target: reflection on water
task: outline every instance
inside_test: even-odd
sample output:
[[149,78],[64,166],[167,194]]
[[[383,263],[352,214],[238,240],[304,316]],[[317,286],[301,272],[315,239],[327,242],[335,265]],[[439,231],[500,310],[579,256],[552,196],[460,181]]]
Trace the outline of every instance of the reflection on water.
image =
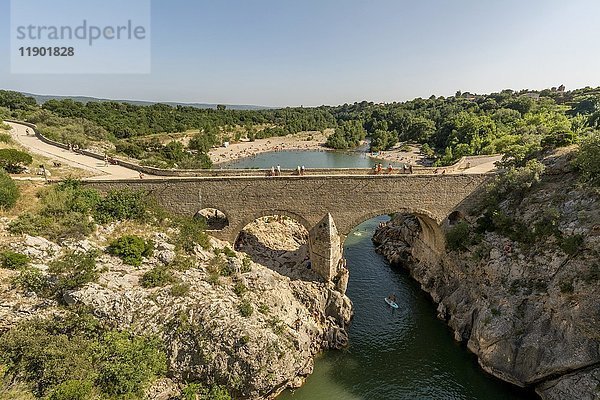
[[[354,304],[355,314],[350,330],[350,346],[347,350],[327,352],[316,361],[314,372],[303,387],[295,391],[282,394],[278,399],[288,400],[343,399],[459,399],[506,400],[529,399],[534,397],[519,392],[487,375],[477,366],[475,358],[453,340],[450,332],[444,323],[436,318],[436,308],[406,272],[391,268],[374,250],[370,237],[379,223],[389,217],[381,217],[365,222],[354,231],[361,235],[351,234],[346,241],[345,249],[350,275],[348,294]],[[384,302],[384,298],[392,293],[396,294],[401,309],[393,310]]]
[[358,153],[331,151],[282,151],[276,152],[262,153],[250,158],[246,158],[215,166],[231,169],[240,169],[253,168],[268,169],[274,166],[280,165],[282,169],[294,169],[303,165],[307,168],[370,168],[377,162],[385,163],[384,161],[369,157],[364,153]]

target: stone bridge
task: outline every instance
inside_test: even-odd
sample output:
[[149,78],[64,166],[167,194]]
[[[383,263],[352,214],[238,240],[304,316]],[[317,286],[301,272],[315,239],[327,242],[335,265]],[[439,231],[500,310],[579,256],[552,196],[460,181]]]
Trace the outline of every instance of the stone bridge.
[[313,268],[327,281],[335,280],[339,273],[338,263],[342,256],[343,241],[354,227],[375,216],[400,212],[411,213],[418,217],[422,227],[422,241],[434,254],[443,251],[445,243],[442,227],[451,213],[462,210],[472,202],[473,195],[490,174],[406,175],[330,175],[324,176],[291,176],[269,177],[256,176],[187,178],[101,181],[87,181],[87,185],[104,192],[114,189],[126,188],[145,191],[166,209],[176,214],[194,216],[201,210],[209,208],[219,210],[227,216],[228,224],[223,230],[210,232],[214,237],[234,243],[244,227],[260,217],[278,215],[289,216],[303,225],[309,232],[309,246]]

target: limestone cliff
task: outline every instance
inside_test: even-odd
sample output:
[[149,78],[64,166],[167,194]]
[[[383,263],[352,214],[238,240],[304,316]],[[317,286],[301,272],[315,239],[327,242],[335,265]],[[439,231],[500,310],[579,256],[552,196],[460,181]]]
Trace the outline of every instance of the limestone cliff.
[[[447,321],[457,340],[466,343],[469,349],[477,355],[481,366],[495,376],[522,387],[535,387],[541,398],[550,400],[582,399],[600,399],[600,202],[598,190],[579,184],[576,175],[569,168],[568,155],[545,160],[547,167],[540,183],[518,201],[504,201],[499,204],[496,220],[501,213],[504,219],[513,223],[507,236],[499,229],[477,229],[486,224],[485,217],[476,212],[464,217],[465,235],[471,235],[462,248],[445,252],[434,258],[420,240],[421,227],[416,216],[398,215],[390,223],[378,230],[373,239],[381,253],[392,262],[405,266],[438,305],[439,317]],[[446,226],[447,230],[457,229]]]
[[[352,315],[351,301],[330,283],[323,282],[307,270],[303,258],[298,259],[296,253],[283,250],[277,256],[294,275],[284,276],[283,270],[251,261],[247,255],[227,249],[231,244],[211,239],[211,252],[196,246],[194,265],[172,269],[176,279],[185,290],[180,293],[171,285],[148,289],[140,284],[142,276],[156,266],[172,263],[175,258],[175,246],[170,243],[169,231],[150,234],[155,246],[154,256],[145,259],[141,267],[128,266],[118,258],[103,253],[97,260],[97,268],[101,273],[97,281],[65,294],[62,300],[68,304],[81,304],[86,306],[98,317],[120,328],[143,334],[157,334],[165,343],[168,359],[168,379],[157,382],[148,392],[148,399],[169,399],[176,395],[185,382],[202,382],[227,386],[236,398],[256,399],[273,397],[287,387],[297,387],[313,369],[313,356],[326,349],[344,347],[347,343],[346,327]],[[9,282],[19,272],[0,269],[0,332],[7,330],[21,319],[61,312],[58,302],[21,291]],[[99,227],[95,236],[86,240],[59,246],[40,237],[11,238],[10,248],[34,259],[33,267],[45,272],[49,263],[69,248],[84,251],[94,248],[102,250],[100,237],[114,231],[113,227]],[[275,238],[264,237],[256,238],[264,246],[253,249],[255,259],[269,260],[274,254],[263,254]],[[295,235],[300,245],[306,238],[296,232],[296,227],[277,222],[289,235]],[[214,274],[217,265],[228,274]]]

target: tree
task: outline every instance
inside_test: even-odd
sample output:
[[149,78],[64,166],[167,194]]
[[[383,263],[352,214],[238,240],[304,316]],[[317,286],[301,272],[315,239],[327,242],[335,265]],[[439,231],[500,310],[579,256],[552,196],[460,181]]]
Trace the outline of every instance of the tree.
[[418,116],[410,120],[409,126],[407,130],[406,140],[416,141],[421,143],[426,142],[435,134],[436,127],[434,121],[428,118]]
[[332,136],[329,137],[325,146],[337,149],[344,149],[356,147],[366,138],[366,132],[361,122],[357,120],[353,120],[349,121],[342,121]]
[[534,104],[534,100],[529,97],[525,96],[521,96],[511,101],[507,104],[507,108],[509,108],[518,111],[523,115],[529,112],[532,108]]
[[375,152],[389,149],[393,147],[397,143],[398,139],[398,135],[395,131],[377,130],[371,135],[371,151],[375,151]]
[[0,167],[4,169],[6,172],[13,173],[18,173],[22,172],[25,167],[33,162],[32,157],[27,153],[18,150],[12,149],[0,149]]
[[596,132],[583,140],[575,162],[581,173],[583,179],[596,185],[600,185],[600,132]]
[[11,110],[26,110],[36,106],[36,101],[34,98],[25,96],[19,92],[9,91],[0,90],[0,107],[5,107]]

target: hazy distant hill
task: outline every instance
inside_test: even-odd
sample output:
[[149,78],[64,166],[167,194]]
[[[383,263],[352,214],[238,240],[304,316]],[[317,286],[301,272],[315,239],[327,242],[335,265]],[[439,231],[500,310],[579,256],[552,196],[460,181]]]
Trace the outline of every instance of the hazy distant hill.
[[[91,102],[100,102],[113,101],[131,104],[134,105],[146,106],[159,103],[174,106],[188,106],[203,109],[216,109],[217,104],[195,103],[162,102],[139,101],[133,100],[118,100],[98,98],[82,96],[70,96],[48,95],[41,95],[22,92],[25,95],[35,98],[38,104],[42,104],[49,100],[56,100],[71,99],[75,101],[84,103]],[[272,107],[249,105],[226,105],[227,109],[238,110],[254,110],[269,109],[274,107]]]

